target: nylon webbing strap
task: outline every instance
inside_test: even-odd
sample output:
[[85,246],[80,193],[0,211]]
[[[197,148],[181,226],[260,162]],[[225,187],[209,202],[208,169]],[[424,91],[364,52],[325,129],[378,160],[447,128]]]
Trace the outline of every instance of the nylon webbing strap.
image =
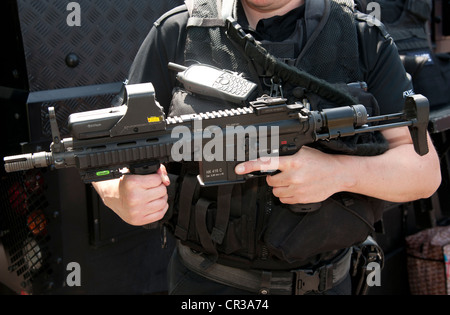
[[223,21],[226,21],[228,17],[233,16],[233,12],[235,7],[235,0],[223,0],[222,3],[222,17]]
[[190,17],[187,24],[187,27],[224,27],[226,23],[225,22],[224,20],[215,18],[204,18]]
[[190,175],[186,175],[181,188],[179,200],[179,215],[177,225],[175,231],[175,236],[182,240],[186,240],[188,235],[189,224],[191,213],[192,203],[195,193],[198,182],[195,176]]
[[234,185],[225,185],[218,188],[217,210],[215,226],[212,232],[211,237],[214,242],[218,244],[222,244],[224,239],[230,217],[231,207],[231,202]]
[[250,270],[235,268],[215,263],[205,264],[205,260],[210,261],[204,255],[192,252],[190,248],[179,243],[177,249],[185,266],[189,269],[210,280],[229,286],[258,294],[277,294],[281,295],[304,294],[312,291],[319,292],[323,292],[342,282],[349,274],[352,251],[349,250],[331,264],[320,268],[314,272],[310,270],[276,271],[270,271]]
[[269,53],[264,47],[257,43],[253,36],[245,33],[240,25],[231,16],[227,20],[227,36],[240,47],[249,58],[254,60],[256,64],[262,66],[269,76],[276,76],[284,82],[288,82],[294,85],[302,87],[340,106],[345,106],[352,105],[356,103],[355,99],[345,92],[337,88],[326,81],[316,77],[297,68],[288,65],[280,61]]
[[207,224],[206,219],[209,207],[213,204],[213,202],[203,198],[201,198],[197,203],[195,209],[195,221],[197,233],[199,237],[201,243],[206,252],[215,256],[219,256],[207,228]]

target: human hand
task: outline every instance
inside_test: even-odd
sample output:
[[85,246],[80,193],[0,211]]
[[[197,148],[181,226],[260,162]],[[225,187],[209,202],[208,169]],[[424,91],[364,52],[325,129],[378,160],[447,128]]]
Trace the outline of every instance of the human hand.
[[236,167],[236,173],[242,175],[260,171],[280,170],[278,174],[271,176],[267,176],[267,182],[269,186],[273,187],[273,193],[283,204],[309,204],[322,202],[339,191],[343,191],[346,185],[351,185],[351,177],[347,175],[340,162],[344,156],[326,154],[318,150],[305,146],[294,155],[261,159],[240,164]]
[[128,224],[136,226],[144,226],[158,221],[162,219],[169,208],[168,201],[167,187],[171,184],[164,165],[161,167],[156,174],[148,175],[125,175],[120,179],[95,183],[93,184],[98,193],[107,207],[111,209]]

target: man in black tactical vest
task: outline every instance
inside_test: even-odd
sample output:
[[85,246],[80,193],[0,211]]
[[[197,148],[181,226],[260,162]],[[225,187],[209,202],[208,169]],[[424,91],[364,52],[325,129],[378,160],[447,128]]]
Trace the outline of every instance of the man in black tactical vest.
[[[365,242],[382,216],[381,200],[404,202],[428,197],[436,191],[440,183],[440,169],[436,152],[430,142],[430,152],[422,158],[416,154],[407,128],[398,128],[362,136],[351,137],[312,147],[305,147],[293,155],[279,158],[277,175],[249,180],[245,183],[212,188],[199,187],[195,175],[199,173],[196,165],[163,165],[158,174],[146,176],[126,176],[118,180],[94,184],[105,203],[128,223],[139,226],[160,221],[180,240],[169,267],[169,290],[171,294],[351,294],[350,268],[353,246]],[[320,95],[319,90],[297,85],[294,69],[299,69],[344,89],[376,115],[402,111],[405,95],[412,94],[412,88],[391,38],[382,25],[356,10],[353,1],[345,0],[188,0],[185,5],[174,9],[159,19],[142,45],[130,72],[129,83],[153,82],[159,102],[169,116],[205,111],[233,105],[197,99],[176,82],[176,74],[166,68],[169,62],[187,65],[202,63],[238,72],[258,84],[259,93],[282,96],[292,103],[307,100],[313,109],[339,106],[339,102],[329,101],[330,95]],[[236,168],[237,173],[242,174],[265,170],[267,164],[260,160],[243,163]],[[252,55],[252,44],[262,46],[274,59]],[[289,65],[291,70],[277,73],[272,66],[275,61]],[[367,92],[358,86],[367,86]]]

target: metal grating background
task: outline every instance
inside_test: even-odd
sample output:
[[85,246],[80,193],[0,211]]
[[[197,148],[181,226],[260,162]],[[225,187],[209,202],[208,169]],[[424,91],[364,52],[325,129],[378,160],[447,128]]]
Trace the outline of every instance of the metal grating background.
[[[73,11],[68,11],[66,6],[70,1],[52,0],[19,0],[18,5],[20,22],[28,74],[30,92],[123,81],[127,76],[128,70],[140,45],[152,26],[153,22],[164,12],[184,2],[179,0],[79,0],[81,12],[81,26],[68,26],[67,17]],[[79,65],[73,69],[66,64],[66,56],[73,53],[79,57]]]
[[0,187],[0,202],[2,210],[0,213],[0,239],[4,246],[8,254],[8,271],[16,275],[20,279],[20,285],[23,290],[28,292],[32,292],[32,282],[38,277],[46,276],[46,273],[51,273],[49,262],[51,255],[48,249],[48,245],[50,238],[48,231],[49,218],[46,212],[48,204],[45,195],[46,187],[41,171],[37,170],[33,170],[28,172],[21,172],[6,176],[2,176],[2,184]]
[[[51,91],[62,89],[123,82],[127,77],[129,69],[140,46],[157,18],[170,9],[183,3],[183,0],[107,0],[84,0],[76,1],[80,6],[81,26],[69,26],[66,19],[73,11],[67,9],[68,1],[54,0],[21,0],[17,2],[27,70],[30,98],[34,92]],[[87,97],[81,91],[79,96],[73,99],[43,100],[38,103],[27,102],[30,131],[30,142],[45,142],[52,138],[48,120],[48,107],[55,107],[58,122],[62,135],[67,135],[66,123],[70,114],[109,107],[115,95],[110,92]],[[65,61],[69,55],[74,56],[79,61],[75,67]]]
[[111,93],[94,96],[86,96],[80,95],[80,97],[71,99],[56,101],[45,102],[37,104],[30,104],[31,106],[36,105],[35,109],[30,110],[30,112],[36,111],[36,115],[33,114],[33,120],[30,124],[32,128],[32,142],[39,142],[51,139],[51,129],[48,112],[48,107],[53,107],[55,108],[57,120],[61,136],[66,137],[70,136],[67,126],[67,122],[70,115],[74,113],[110,107],[115,98],[115,94]]

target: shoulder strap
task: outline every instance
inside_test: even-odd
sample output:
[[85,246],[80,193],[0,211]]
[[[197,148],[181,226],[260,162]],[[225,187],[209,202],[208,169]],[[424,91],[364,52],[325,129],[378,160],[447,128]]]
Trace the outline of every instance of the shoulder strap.
[[222,7],[222,17],[225,22],[227,18],[231,16],[236,16],[236,11],[235,13],[236,7],[236,0],[223,0]]

